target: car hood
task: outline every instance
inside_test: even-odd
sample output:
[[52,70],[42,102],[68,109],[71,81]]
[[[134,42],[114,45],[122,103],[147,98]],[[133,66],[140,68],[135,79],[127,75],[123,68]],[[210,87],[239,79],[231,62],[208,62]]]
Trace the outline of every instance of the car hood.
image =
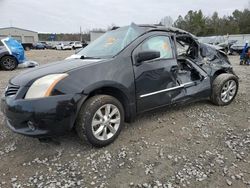
[[33,68],[23,72],[20,74],[14,77],[10,80],[10,83],[19,86],[30,86],[36,79],[44,76],[50,74],[64,73],[69,72],[75,69],[81,68],[93,65],[99,62],[104,61],[104,59],[68,59],[70,60],[65,60],[40,66],[36,68]]

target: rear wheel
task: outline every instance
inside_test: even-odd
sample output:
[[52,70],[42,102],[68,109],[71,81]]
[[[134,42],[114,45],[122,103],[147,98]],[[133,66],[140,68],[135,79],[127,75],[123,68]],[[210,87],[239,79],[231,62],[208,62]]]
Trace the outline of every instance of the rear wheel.
[[212,94],[211,99],[213,103],[220,106],[224,106],[230,104],[234,99],[237,94],[239,85],[238,80],[236,76],[232,74],[222,74],[218,76],[217,76],[214,81],[213,83],[212,90]]
[[17,68],[18,64],[17,60],[13,57],[11,56],[5,56],[1,58],[0,61],[0,67],[4,70],[11,71]]
[[89,99],[82,107],[79,113],[76,123],[76,129],[79,136],[82,140],[86,140],[96,147],[102,147],[107,145],[113,142],[118,136],[123,126],[124,122],[124,110],[122,104],[115,98],[111,96],[105,95],[98,95]]

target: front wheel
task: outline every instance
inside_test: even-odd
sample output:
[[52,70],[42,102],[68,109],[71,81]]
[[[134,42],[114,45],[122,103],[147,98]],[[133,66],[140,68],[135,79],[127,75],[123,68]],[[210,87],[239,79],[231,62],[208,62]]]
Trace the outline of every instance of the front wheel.
[[98,95],[91,98],[84,103],[79,113],[78,117],[76,121],[76,130],[80,138],[89,142],[93,145],[97,147],[102,147],[107,145],[113,142],[118,136],[123,126],[124,122],[124,110],[122,104],[115,98],[111,96],[107,95]]
[[212,90],[211,101],[215,104],[220,106],[224,106],[230,104],[234,99],[237,94],[239,85],[238,80],[236,76],[232,74],[222,74],[218,76],[217,76],[214,81],[212,85]]

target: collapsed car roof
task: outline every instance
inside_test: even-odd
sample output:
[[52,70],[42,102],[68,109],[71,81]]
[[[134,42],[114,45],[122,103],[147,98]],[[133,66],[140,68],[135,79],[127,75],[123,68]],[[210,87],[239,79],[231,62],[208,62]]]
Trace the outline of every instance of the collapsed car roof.
[[[137,24],[139,25],[132,23],[131,25],[139,27],[144,29],[145,31],[145,33],[153,31],[163,31],[175,34],[176,35],[188,35],[192,37],[197,40],[199,39],[194,35],[184,30],[174,27],[166,27],[162,25],[157,24],[153,25],[155,24]],[[112,30],[114,30],[119,28],[121,27],[113,27]]]

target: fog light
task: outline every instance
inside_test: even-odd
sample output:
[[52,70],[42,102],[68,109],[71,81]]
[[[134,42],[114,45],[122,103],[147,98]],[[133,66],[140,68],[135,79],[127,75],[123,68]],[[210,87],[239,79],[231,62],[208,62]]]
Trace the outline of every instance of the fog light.
[[32,121],[28,121],[27,124],[28,126],[31,131],[35,131],[36,128],[33,122]]

